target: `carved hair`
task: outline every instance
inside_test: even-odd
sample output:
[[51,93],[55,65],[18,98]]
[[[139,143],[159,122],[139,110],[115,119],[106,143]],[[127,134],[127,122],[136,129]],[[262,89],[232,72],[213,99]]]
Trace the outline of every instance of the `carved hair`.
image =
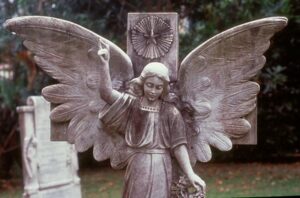
[[163,81],[164,83],[162,95],[161,94],[160,98],[163,99],[168,96],[170,88],[169,85],[169,81],[170,81],[168,73],[168,69],[164,64],[156,62],[152,62],[152,63],[147,64],[144,68],[140,76],[131,80],[128,84],[128,88],[127,92],[132,95],[140,97],[144,95],[144,88],[143,88],[145,80],[150,77],[157,77]]

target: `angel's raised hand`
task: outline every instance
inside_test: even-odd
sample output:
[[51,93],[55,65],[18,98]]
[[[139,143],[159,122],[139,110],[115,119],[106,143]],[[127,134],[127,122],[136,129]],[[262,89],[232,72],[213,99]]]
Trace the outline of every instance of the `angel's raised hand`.
[[99,55],[100,60],[103,64],[107,64],[110,58],[109,47],[109,45],[104,42],[105,41],[99,40],[99,49],[97,53],[98,57]]

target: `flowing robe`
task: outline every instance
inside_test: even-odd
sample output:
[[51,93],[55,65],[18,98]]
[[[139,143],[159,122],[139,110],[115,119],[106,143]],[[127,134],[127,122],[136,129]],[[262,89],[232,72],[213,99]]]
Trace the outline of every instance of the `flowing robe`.
[[116,132],[123,134],[125,138],[126,146],[131,152],[125,176],[125,183],[123,195],[124,198],[165,198],[170,197],[170,193],[172,180],[172,162],[171,158],[172,150],[178,146],[187,143],[184,122],[179,111],[172,105],[162,101],[158,112],[149,111],[142,109],[140,99],[127,94],[122,94],[122,96],[110,106],[108,110],[101,116],[101,120],[105,127]]

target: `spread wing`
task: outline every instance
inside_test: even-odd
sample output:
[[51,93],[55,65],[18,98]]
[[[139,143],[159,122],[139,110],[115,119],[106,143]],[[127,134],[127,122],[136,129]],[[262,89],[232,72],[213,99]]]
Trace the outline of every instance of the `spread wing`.
[[110,69],[112,82],[116,85],[122,82],[129,80],[133,77],[133,72],[131,60],[122,50],[112,43],[104,38],[80,26],[70,22],[54,18],[37,16],[31,16],[27,17],[20,17],[9,20],[3,25],[9,30],[24,39],[24,45],[35,54],[35,60],[41,69],[60,83],[46,87],[41,91],[44,97],[55,106],[51,113],[50,117],[53,123],[60,126],[61,133],[66,133],[68,142],[75,144],[77,151],[84,151],[94,145],[94,157],[98,160],[104,160],[110,157],[114,149],[112,137],[104,131],[98,118],[98,114],[106,104],[100,97],[99,88],[99,77],[98,70],[99,64],[95,56],[99,48],[100,43],[104,42],[109,45],[110,53]]
[[191,124],[193,129],[191,141],[191,147],[198,161],[209,161],[212,157],[210,146],[211,145],[223,151],[230,150],[232,146],[231,138],[238,138],[248,133],[251,128],[249,121],[244,117],[256,108],[256,97],[259,91],[259,85],[251,80],[262,68],[265,63],[265,58],[263,54],[268,48],[270,44],[270,39],[274,33],[282,29],[287,23],[287,19],[283,17],[272,17],[254,21],[237,26],[221,33],[215,36],[199,46],[190,53],[187,56],[181,63],[179,80],[180,92],[182,101],[192,110],[191,114]]

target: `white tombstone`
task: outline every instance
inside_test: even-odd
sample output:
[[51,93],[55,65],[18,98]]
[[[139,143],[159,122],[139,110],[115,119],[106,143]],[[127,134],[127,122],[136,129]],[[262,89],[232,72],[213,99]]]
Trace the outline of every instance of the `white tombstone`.
[[62,198],[80,198],[81,196],[80,179],[77,174],[78,168],[78,163],[77,154],[73,145],[66,142],[50,142],[50,121],[49,117],[50,113],[50,104],[40,96],[33,96],[28,98],[27,102],[27,106],[22,106],[17,108],[19,115],[19,120],[21,135],[21,140],[23,164],[24,198],[53,198],[57,197]]

